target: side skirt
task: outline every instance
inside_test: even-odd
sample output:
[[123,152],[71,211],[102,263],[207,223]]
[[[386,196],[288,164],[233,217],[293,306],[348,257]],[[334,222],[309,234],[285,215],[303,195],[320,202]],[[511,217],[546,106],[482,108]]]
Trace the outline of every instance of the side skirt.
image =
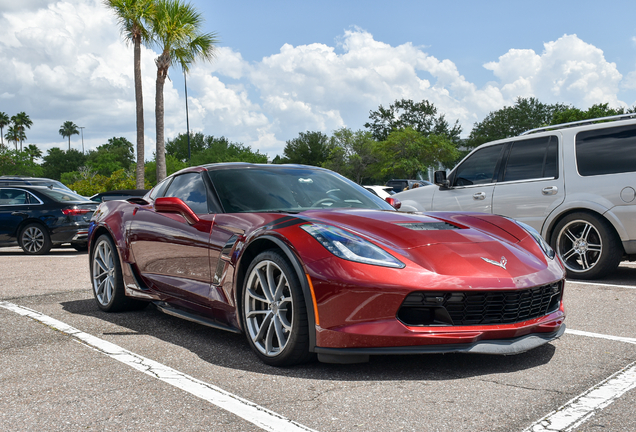
[[161,311],[169,315],[184,319],[193,322],[206,326],[239,334],[243,333],[240,330],[220,324],[213,320],[191,313],[173,307],[164,302],[156,301],[152,303]]

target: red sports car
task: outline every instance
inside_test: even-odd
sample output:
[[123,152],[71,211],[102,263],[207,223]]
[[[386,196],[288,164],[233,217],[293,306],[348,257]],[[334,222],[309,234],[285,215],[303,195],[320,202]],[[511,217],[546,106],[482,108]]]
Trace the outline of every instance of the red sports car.
[[565,330],[563,301],[564,266],[535,230],[511,219],[482,213],[402,213],[362,187],[329,170],[309,166],[226,163],[187,168],[163,180],[144,197],[102,203],[94,214],[89,233],[91,281],[98,306],[106,312],[144,307],[151,301],[162,311],[209,326],[245,334],[254,352],[267,364],[281,366],[306,362],[316,355],[323,362],[361,362],[376,354],[408,354],[454,352],[509,354],[521,353],[560,337]]

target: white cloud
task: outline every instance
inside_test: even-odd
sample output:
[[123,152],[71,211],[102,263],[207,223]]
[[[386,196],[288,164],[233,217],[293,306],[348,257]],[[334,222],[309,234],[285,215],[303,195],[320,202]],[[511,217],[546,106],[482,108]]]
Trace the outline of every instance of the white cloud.
[[[516,96],[534,96],[546,103],[564,102],[584,109],[595,103],[607,102],[612,106],[626,105],[618,99],[619,87],[636,89],[636,71],[624,80],[614,64],[605,59],[602,51],[571,34],[545,44],[542,53],[516,46],[484,66],[493,73],[493,80],[480,88],[466,79],[451,59],[439,59],[428,54],[423,47],[407,43],[395,46],[376,40],[369,32],[354,28],[344,32],[332,46],[319,43],[295,46],[284,44],[279,51],[254,62],[245,61],[239,52],[221,46],[213,63],[193,65],[188,76],[190,124],[192,130],[246,144],[274,156],[281,153],[286,141],[307,130],[319,130],[328,134],[343,126],[362,130],[370,111],[399,99],[430,100],[451,123],[458,119],[467,135],[475,122],[482,120],[489,112],[514,103]],[[113,136],[124,136],[135,142],[135,114],[132,69],[132,47],[122,42],[115,18],[100,0],[23,1],[10,3],[11,7],[4,7],[5,0],[1,0],[3,5],[0,21],[0,60],[3,70],[0,110],[12,115],[25,110],[35,123],[27,135],[44,150],[53,146],[66,147],[66,142],[57,134],[60,125],[68,119],[85,128],[84,137],[87,148],[97,146]],[[151,157],[154,145],[155,52],[143,47],[142,55],[147,157]],[[183,88],[168,80],[165,86],[165,136],[170,138],[186,130]],[[75,136],[71,141],[76,149],[79,142]]]

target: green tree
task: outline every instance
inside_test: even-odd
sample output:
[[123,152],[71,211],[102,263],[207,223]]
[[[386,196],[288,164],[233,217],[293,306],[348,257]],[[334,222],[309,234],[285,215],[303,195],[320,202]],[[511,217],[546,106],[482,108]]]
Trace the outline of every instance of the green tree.
[[77,125],[75,124],[71,121],[65,121],[59,130],[59,134],[63,137],[68,137],[68,147],[69,151],[71,150],[70,143],[70,137],[75,134],[79,135],[80,133]]
[[141,44],[151,42],[151,36],[148,23],[154,11],[154,0],[105,0],[105,4],[114,11],[119,23],[121,32],[127,42],[132,42],[133,46],[134,60],[134,78],[136,109],[137,149],[136,184],[138,189],[144,188],[144,170],[145,166],[144,141],[144,126],[143,103],[141,69]]
[[204,141],[204,149],[193,154],[190,163],[192,165],[227,162],[267,163],[267,156],[258,151],[254,152],[250,147],[240,143],[234,143],[229,141],[224,137],[216,138],[212,136],[207,136]]
[[507,106],[499,110],[492,112],[483,120],[475,124],[465,144],[468,150],[487,142],[500,139],[516,136],[528,130],[544,126],[549,125],[555,115],[568,109],[568,106],[561,104],[555,104],[551,105],[542,103],[535,98],[524,98],[518,97],[514,106],[509,107]]
[[458,157],[458,151],[453,143],[446,136],[433,134],[426,136],[411,128],[407,128],[395,130],[389,134],[387,140],[375,144],[375,154],[379,161],[376,166],[380,173],[385,177],[416,178],[418,173],[427,170],[429,166],[439,163],[448,163]]
[[10,124],[10,119],[8,115],[4,112],[0,112],[0,141],[1,143],[0,148],[4,148],[4,133],[3,129]]
[[443,114],[437,115],[438,110],[433,104],[426,100],[417,103],[411,100],[403,99],[396,101],[387,108],[380,105],[377,111],[370,111],[370,122],[366,122],[364,126],[370,130],[377,141],[382,141],[386,140],[391,132],[409,127],[425,136],[433,134],[446,136],[451,142],[458,143],[461,132],[461,127],[457,120],[451,128]]
[[25,148],[24,152],[27,154],[33,164],[35,158],[39,158],[43,155],[42,154],[41,150],[34,144],[30,144]]
[[86,155],[77,150],[73,149],[66,151],[60,149],[60,148],[55,147],[47,150],[47,154],[43,158],[42,167],[44,171],[44,176],[52,179],[61,180],[62,173],[77,171],[86,163]]
[[26,152],[21,152],[17,150],[0,150],[0,172],[3,175],[21,175],[41,177],[43,172],[42,167],[31,160]]
[[[11,120],[15,126],[19,129],[20,145],[20,151],[22,151],[22,144],[26,138],[25,128],[29,130],[33,123],[28,115],[24,111],[12,116]],[[17,143],[16,148],[17,150]]]
[[15,150],[18,151],[18,143],[27,138],[26,137],[18,125],[10,124],[6,133],[5,137],[9,142],[14,141]]
[[[166,155],[165,159],[166,163],[166,171],[168,176],[184,168],[189,167],[187,163],[181,161],[175,157],[171,155]],[[151,185],[151,187],[157,184],[158,180],[156,179],[157,167],[156,169],[157,164],[155,160],[146,163],[145,176],[147,184]]]
[[[167,140],[165,145],[166,155],[171,155],[183,162],[188,162],[188,134],[179,133],[178,136],[171,140]],[[190,146],[191,154],[193,155],[202,151],[207,147],[205,142],[206,138],[202,132],[198,132],[196,133],[190,133]]]
[[284,157],[280,159],[280,163],[286,163],[310,165],[321,167],[328,159],[331,152],[331,146],[329,137],[321,132],[317,131],[314,132],[308,131],[299,133],[299,137],[287,141],[284,150]]
[[373,151],[375,143],[371,132],[359,130],[355,132],[347,128],[342,128],[335,131],[331,139],[331,146],[330,153],[327,160],[323,166],[339,173],[362,185],[363,180],[373,178],[375,174],[371,168],[378,161]]
[[571,107],[564,110],[555,112],[550,122],[551,125],[555,125],[570,122],[587,120],[635,112],[635,108],[629,109],[621,108],[609,108],[609,103],[603,104],[596,104],[584,111],[577,108]]
[[161,51],[160,55],[155,61],[157,69],[155,107],[156,127],[156,175],[157,181],[163,180],[167,174],[165,154],[164,129],[164,105],[163,90],[170,66],[180,65],[184,72],[188,71],[190,65],[199,59],[211,60],[214,54],[217,41],[214,33],[200,33],[203,22],[202,16],[190,3],[186,3],[179,0],[155,0],[155,11],[152,17],[152,34]]
[[87,157],[86,164],[90,169],[99,174],[108,177],[114,172],[123,169],[128,171],[135,162],[134,145],[124,137],[112,137],[107,143],[97,147],[97,149],[90,151]]

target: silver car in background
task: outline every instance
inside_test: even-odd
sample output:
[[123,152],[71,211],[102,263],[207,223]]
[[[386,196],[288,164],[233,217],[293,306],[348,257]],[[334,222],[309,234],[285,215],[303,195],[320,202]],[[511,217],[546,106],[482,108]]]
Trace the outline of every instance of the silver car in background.
[[531,130],[517,137],[500,140],[481,145],[464,158],[447,176],[445,171],[435,172],[435,184],[395,194],[402,204],[400,211],[473,211],[504,215],[525,223],[538,231],[563,260],[569,278],[592,279],[603,277],[615,270],[621,260],[636,260],[636,113],[553,126]]

